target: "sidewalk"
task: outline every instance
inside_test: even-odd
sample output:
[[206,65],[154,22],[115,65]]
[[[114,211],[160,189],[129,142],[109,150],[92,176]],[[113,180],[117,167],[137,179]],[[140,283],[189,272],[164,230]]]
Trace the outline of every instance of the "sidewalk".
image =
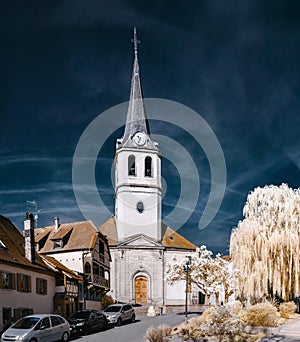
[[262,342],[268,341],[273,342],[277,341],[278,342],[299,342],[300,340],[300,315],[297,316],[299,317],[290,320],[286,323],[280,327],[276,329],[274,329],[273,333],[269,336],[263,339]]

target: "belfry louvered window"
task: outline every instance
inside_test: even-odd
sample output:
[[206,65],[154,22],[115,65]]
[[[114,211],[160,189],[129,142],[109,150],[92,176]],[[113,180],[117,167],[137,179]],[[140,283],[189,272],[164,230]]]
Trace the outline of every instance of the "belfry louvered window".
[[152,177],[152,158],[148,156],[148,157],[145,158],[145,177]]
[[135,157],[134,155],[130,155],[128,158],[128,175],[131,176],[136,176],[136,170],[135,161]]

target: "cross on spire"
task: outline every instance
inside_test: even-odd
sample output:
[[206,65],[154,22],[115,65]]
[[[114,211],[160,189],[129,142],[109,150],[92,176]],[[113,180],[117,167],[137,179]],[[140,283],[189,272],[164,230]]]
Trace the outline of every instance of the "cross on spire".
[[136,28],[134,25],[134,36],[132,40],[131,40],[134,44],[134,49],[135,55],[137,55],[138,49],[138,47],[137,47],[140,42],[141,44],[141,41],[137,39],[137,35]]

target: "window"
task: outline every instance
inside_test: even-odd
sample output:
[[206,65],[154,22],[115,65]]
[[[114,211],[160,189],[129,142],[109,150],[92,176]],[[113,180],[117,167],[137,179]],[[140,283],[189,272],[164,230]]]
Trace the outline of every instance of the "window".
[[148,157],[145,158],[145,177],[152,177],[152,158],[148,156]]
[[0,288],[5,289],[15,289],[15,274],[9,273],[11,272],[0,271]]
[[64,247],[63,246],[63,241],[61,240],[54,240],[54,242],[53,240],[54,244],[53,248],[56,249]]
[[89,262],[88,261],[85,265],[84,269],[84,273],[90,274],[91,272],[91,266]]
[[61,321],[60,317],[56,316],[52,316],[50,317],[51,321],[52,327],[57,326],[63,324],[62,319]]
[[12,310],[11,308],[7,308],[3,307],[2,310],[2,323],[4,330],[10,326],[13,320],[12,315]]
[[64,275],[62,274],[58,274],[56,277],[56,286],[64,286],[65,284],[64,279]]
[[128,175],[131,176],[136,176],[136,170],[135,161],[135,157],[134,155],[130,155],[128,158]]
[[31,308],[15,308],[14,311],[14,319],[17,320],[23,317],[33,314],[33,309]]
[[36,280],[36,292],[37,294],[46,295],[47,293],[47,281],[46,279],[38,278]]
[[104,242],[100,240],[99,241],[99,254],[105,255],[104,254]]
[[198,304],[202,304],[201,305],[205,304],[205,294],[203,294],[200,290],[198,293]]
[[17,290],[21,292],[31,292],[31,277],[27,275],[21,274],[17,274]]
[[44,317],[41,323],[41,328],[46,329],[50,328],[50,322],[49,317],[45,317],[45,319]]

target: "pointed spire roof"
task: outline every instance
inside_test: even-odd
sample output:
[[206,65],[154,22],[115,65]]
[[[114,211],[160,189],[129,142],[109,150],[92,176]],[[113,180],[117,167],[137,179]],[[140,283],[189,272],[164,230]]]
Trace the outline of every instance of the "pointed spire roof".
[[139,71],[138,56],[138,43],[141,43],[137,38],[136,28],[134,26],[134,36],[132,40],[134,44],[134,61],[131,82],[130,98],[129,103],[124,134],[121,140],[121,146],[126,146],[131,147],[132,143],[131,139],[136,132],[143,132],[149,135],[145,110],[142,90]]

